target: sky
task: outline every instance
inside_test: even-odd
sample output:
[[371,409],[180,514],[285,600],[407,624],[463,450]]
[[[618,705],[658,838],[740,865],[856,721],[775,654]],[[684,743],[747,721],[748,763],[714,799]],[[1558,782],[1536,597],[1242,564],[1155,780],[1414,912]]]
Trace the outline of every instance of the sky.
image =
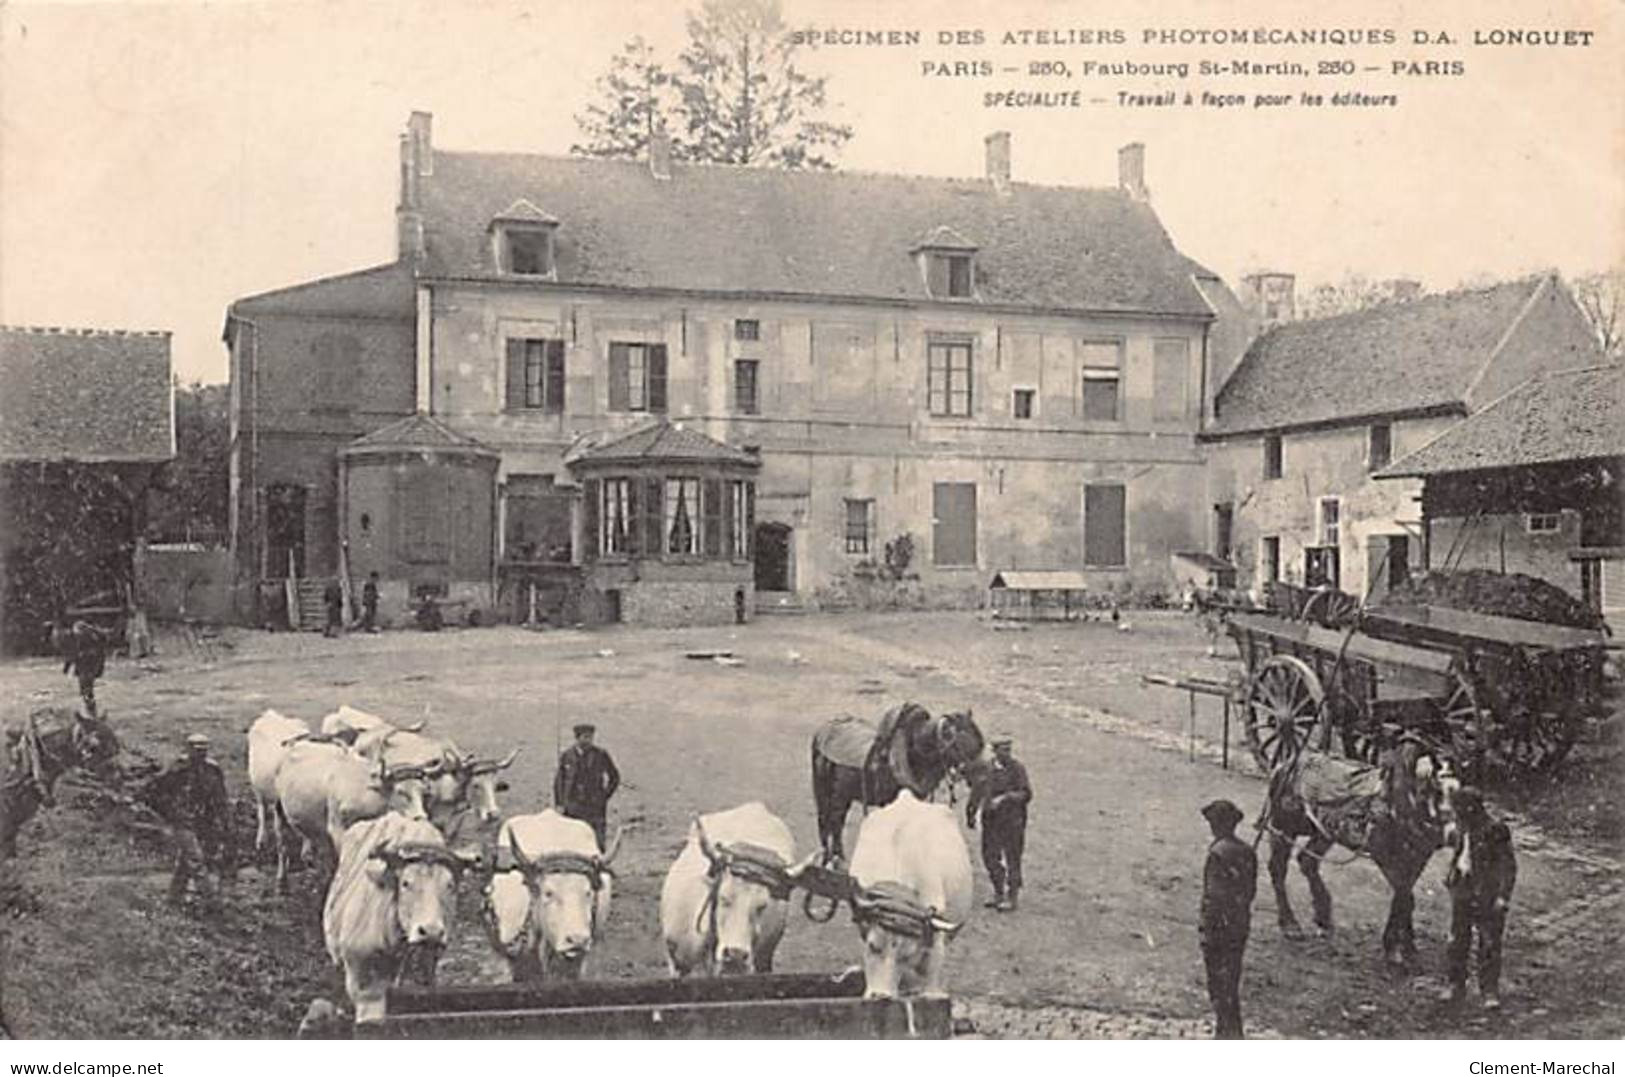
[[[1552,267],[1573,276],[1620,262],[1625,240],[1625,5],[1613,2],[1116,3],[1100,0],[992,4],[937,0],[871,3],[783,0],[787,22],[800,28],[919,30],[920,46],[827,46],[802,53],[805,69],[826,76],[834,115],[857,132],[840,157],[844,168],[950,176],[981,176],[986,133],[1010,130],[1015,180],[1085,186],[1115,185],[1117,147],[1143,141],[1152,203],[1178,247],[1232,281],[1257,268],[1295,272],[1302,290],[1347,275],[1418,278],[1435,290]],[[237,297],[393,259],[398,135],[412,109],[432,111],[438,147],[566,154],[595,80],[628,36],[639,32],[669,58],[683,43],[683,4],[585,0],[573,4],[490,2],[4,4],[0,9],[0,323],[171,330],[176,373],[185,380],[224,381],[226,356],[219,339],[227,305]],[[1398,107],[1121,107],[1116,94],[1165,90],[1398,94]],[[1081,64],[1242,60],[1375,64],[1376,74],[1241,77],[1082,76]],[[1390,28],[1394,44],[1308,46],[1146,44],[1147,31]],[[1589,46],[1474,46],[1471,37],[1506,29],[1591,30]],[[1002,45],[997,38],[1008,30],[1122,30],[1125,44]],[[1105,98],[1083,108],[986,108],[984,95],[1007,89]],[[1391,75],[1395,60],[1461,62],[1461,75]],[[922,63],[988,62],[993,76],[926,76]],[[1064,60],[1075,77],[1030,77],[1003,67]],[[981,45],[940,46],[939,32],[982,31]],[[1415,32],[1450,33],[1451,45],[1415,44]]]

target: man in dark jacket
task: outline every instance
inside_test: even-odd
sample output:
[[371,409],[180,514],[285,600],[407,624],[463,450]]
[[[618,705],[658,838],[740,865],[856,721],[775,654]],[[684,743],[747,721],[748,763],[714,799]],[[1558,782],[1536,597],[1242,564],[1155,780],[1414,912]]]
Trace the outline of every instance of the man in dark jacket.
[[589,723],[581,723],[574,726],[575,743],[560,755],[554,783],[554,803],[564,815],[587,822],[593,827],[601,851],[605,846],[607,823],[607,805],[620,783],[620,774],[608,752],[594,744],[595,726]]
[[221,767],[208,756],[209,739],[200,733],[188,735],[186,756],[169,766],[154,782],[150,798],[158,812],[171,826],[177,860],[168,893],[171,904],[183,905],[190,884],[195,878],[205,898],[216,902],[219,895],[209,893],[208,869],[212,868],[228,879],[234,873],[231,812]]
[[1230,800],[1219,799],[1207,804],[1202,810],[1213,835],[1205,864],[1199,928],[1199,937],[1206,972],[1208,992],[1216,1015],[1215,1038],[1238,1039],[1243,1037],[1239,992],[1243,956],[1250,928],[1251,905],[1256,891],[1257,863],[1253,850],[1235,836],[1234,831],[1244,815]]
[[1022,863],[1028,806],[1033,796],[1026,769],[1012,754],[1012,738],[1006,735],[992,737],[993,760],[976,779],[966,811],[967,828],[975,829],[979,813],[982,827],[982,852],[984,863],[994,888],[994,896],[986,905],[1001,911],[1015,911],[1018,906],[1018,894],[1023,884]]
[[369,577],[363,587],[362,594],[363,615],[360,624],[361,628],[370,633],[378,632],[377,615],[379,598],[378,573],[374,571],[369,573]]
[[344,601],[342,584],[336,579],[332,579],[326,585],[324,592],[324,603],[326,610],[326,622],[323,635],[330,637],[337,637],[343,633],[343,607]]
[[1501,1005],[1498,992],[1503,933],[1517,870],[1509,827],[1491,818],[1476,787],[1464,786],[1452,797],[1451,812],[1454,818],[1447,828],[1447,844],[1453,850],[1445,882],[1451,898],[1452,916],[1447,953],[1448,986],[1442,998],[1454,1004],[1465,998],[1473,933],[1478,936],[1478,980],[1484,1009],[1497,1010]]
[[109,634],[86,621],[78,620],[69,628],[62,627],[60,622],[52,634],[53,640],[65,659],[63,672],[75,675],[88,718],[99,715],[95,698],[95,683],[105,672],[107,651],[110,646]]

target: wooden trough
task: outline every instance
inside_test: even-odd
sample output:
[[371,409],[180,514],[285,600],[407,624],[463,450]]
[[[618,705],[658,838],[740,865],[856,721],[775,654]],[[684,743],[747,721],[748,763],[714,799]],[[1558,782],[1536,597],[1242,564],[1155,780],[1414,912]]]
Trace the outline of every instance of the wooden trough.
[[388,990],[384,1020],[356,1027],[356,1037],[391,1039],[942,1039],[951,1035],[949,999],[863,999],[864,976],[856,969],[844,974],[765,974],[706,979],[615,981],[428,988],[399,986]]

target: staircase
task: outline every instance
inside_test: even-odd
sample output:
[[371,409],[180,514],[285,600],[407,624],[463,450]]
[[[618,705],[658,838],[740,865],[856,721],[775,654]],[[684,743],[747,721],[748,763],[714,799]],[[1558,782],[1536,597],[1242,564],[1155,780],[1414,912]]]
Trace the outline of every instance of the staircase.
[[303,578],[297,581],[297,615],[294,627],[300,631],[322,631],[326,625],[326,609],[324,599],[324,592],[331,578]]

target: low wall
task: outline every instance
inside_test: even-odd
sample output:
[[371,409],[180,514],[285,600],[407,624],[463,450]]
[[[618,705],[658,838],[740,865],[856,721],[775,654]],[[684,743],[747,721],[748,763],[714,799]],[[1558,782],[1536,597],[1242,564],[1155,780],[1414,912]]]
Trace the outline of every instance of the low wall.
[[628,584],[621,589],[620,613],[623,623],[659,627],[732,624],[750,617],[754,609],[754,589],[752,584],[718,581],[653,582],[646,580]]

